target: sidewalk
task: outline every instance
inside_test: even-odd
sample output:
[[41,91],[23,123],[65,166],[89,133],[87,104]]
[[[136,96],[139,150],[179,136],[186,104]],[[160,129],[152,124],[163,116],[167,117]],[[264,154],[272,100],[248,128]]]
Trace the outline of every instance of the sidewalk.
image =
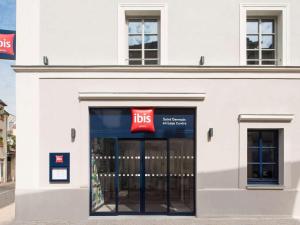
[[15,196],[15,183],[6,183],[4,184],[0,184],[0,209],[14,202]]
[[14,182],[11,182],[7,183],[0,183],[0,193],[4,191],[10,190],[15,188],[15,183]]
[[248,218],[206,218],[182,217],[174,216],[176,217],[154,216],[128,216],[106,217],[98,217],[92,218],[82,221],[64,221],[60,220],[42,221],[14,221],[15,211],[15,205],[14,203],[0,209],[0,225],[300,225],[300,221],[295,220],[290,218],[268,218],[264,217]]
[[14,219],[15,213],[15,204],[13,203],[9,205],[4,207],[0,208],[0,225],[4,225],[11,224]]

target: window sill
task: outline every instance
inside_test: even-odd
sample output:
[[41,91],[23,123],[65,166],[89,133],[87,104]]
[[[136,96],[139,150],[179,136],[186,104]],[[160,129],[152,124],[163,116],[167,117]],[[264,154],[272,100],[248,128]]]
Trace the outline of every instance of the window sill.
[[284,186],[282,185],[247,185],[246,188],[248,190],[284,190]]

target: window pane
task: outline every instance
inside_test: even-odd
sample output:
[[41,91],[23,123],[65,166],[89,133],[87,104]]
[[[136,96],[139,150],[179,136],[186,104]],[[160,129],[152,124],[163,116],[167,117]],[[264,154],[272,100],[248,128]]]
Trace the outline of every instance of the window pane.
[[129,51],[129,58],[132,59],[141,59],[142,57],[142,51]]
[[258,65],[259,63],[259,61],[247,61],[247,65]]
[[277,147],[277,137],[276,133],[278,132],[270,131],[262,131],[261,133],[262,143],[263,147]]
[[167,140],[146,140],[144,146],[145,144],[145,212],[167,212],[167,181],[166,177],[167,171]]
[[115,175],[115,146],[116,144],[114,139],[93,138],[91,142],[92,154],[91,168],[92,196],[92,212],[110,212],[115,211],[115,191],[114,187]]
[[269,149],[263,149],[262,152],[262,161],[266,163],[276,163],[278,162],[278,158],[277,149],[271,149],[267,148]]
[[258,36],[259,35],[248,35],[247,38],[247,49],[257,49],[259,47]]
[[248,178],[252,179],[255,178],[260,178],[259,173],[259,165],[257,164],[248,164],[248,168],[247,170],[248,174]]
[[158,32],[158,24],[157,20],[152,19],[152,21],[150,18],[149,20],[145,20],[144,23],[144,30],[145,34],[157,34]]
[[259,26],[258,20],[254,20],[251,19],[247,20],[247,34],[258,34],[258,24]]
[[158,60],[145,60],[145,65],[157,65],[158,64]]
[[142,32],[142,24],[141,20],[129,20],[128,23],[128,33],[131,34],[141,34]]
[[259,145],[259,133],[256,131],[248,131],[248,147],[258,147]]
[[278,165],[271,165],[267,164],[269,165],[263,165],[263,167],[262,178],[273,179],[278,179]]
[[251,50],[252,51],[248,50],[247,53],[247,57],[248,61],[250,59],[257,59],[258,61],[259,57],[259,51]]
[[257,148],[249,148],[248,151],[248,162],[259,162],[259,149]]
[[139,212],[140,210],[140,155],[141,141],[131,140],[119,140],[118,146],[119,148],[119,160],[118,158],[119,166],[119,172],[118,197],[119,203],[118,207],[119,212],[126,212],[130,211]]
[[130,36],[128,37],[128,41],[129,49],[142,49],[142,37],[140,35],[136,35],[134,36]]
[[142,65],[142,60],[129,60],[129,65]]
[[274,61],[262,61],[262,65],[276,65],[276,62]]
[[194,173],[193,175],[194,167],[194,141],[190,139],[178,138],[173,138],[175,139],[170,139],[169,144],[170,157],[169,161],[170,169],[170,212],[192,212],[194,209]]
[[144,38],[145,45],[145,49],[157,49],[158,47],[158,39],[157,35],[145,35]]
[[274,44],[274,35],[263,35],[262,38],[262,48],[267,49],[274,49],[275,45]]
[[152,51],[145,51],[145,58],[147,59],[148,58],[152,58],[153,59],[158,58],[158,51],[156,50]]
[[275,51],[273,50],[270,50],[266,51],[262,51],[262,59],[275,59]]
[[261,33],[264,34],[270,34],[274,33],[274,20],[262,20],[261,27]]

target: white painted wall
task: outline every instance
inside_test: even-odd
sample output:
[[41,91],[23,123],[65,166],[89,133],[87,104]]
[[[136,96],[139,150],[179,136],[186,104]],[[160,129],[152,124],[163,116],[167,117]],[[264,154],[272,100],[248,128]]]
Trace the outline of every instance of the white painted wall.
[[[25,101],[16,109],[22,109],[23,116],[18,116],[18,131],[20,133],[17,168],[17,189],[21,193],[17,201],[17,214],[19,218],[31,216],[35,218],[48,218],[52,216],[61,217],[74,214],[74,210],[82,209],[78,215],[84,218],[88,216],[89,157],[88,118],[88,106],[197,106],[197,216],[283,215],[300,217],[299,202],[300,176],[299,172],[300,164],[300,152],[298,141],[300,133],[298,117],[300,113],[299,100],[300,102],[299,87],[300,83],[299,75],[292,79],[293,73],[287,79],[285,74],[280,74],[274,79],[268,79],[269,74],[261,74],[261,78],[252,79],[251,75],[235,74],[238,79],[216,78],[217,74],[203,74],[192,79],[139,79],[114,79],[104,78],[110,74],[92,73],[76,74],[76,79],[70,79],[71,74],[55,73],[35,75],[18,74],[19,87],[21,91],[31,81],[30,86],[31,92],[20,98],[21,92],[16,96]],[[247,148],[241,148],[239,142],[246,137],[240,137],[240,125],[238,120],[239,114],[292,114],[296,117],[289,123],[258,123],[259,127],[269,127],[284,128],[286,136],[285,160],[285,169],[284,190],[247,190],[241,178],[245,180],[240,173],[246,169],[240,162],[239,154],[245,155]],[[83,101],[79,101],[79,92],[87,91],[116,92],[189,92],[206,93],[205,101]],[[48,162],[49,152],[61,152],[71,152],[71,180],[70,184],[61,185],[49,184],[49,166]],[[59,200],[51,197],[54,193],[61,194],[67,199],[71,199],[75,202],[81,202],[81,206],[76,203],[76,208],[66,207],[67,202],[63,198]],[[76,128],[77,134],[76,141],[72,144],[70,136],[70,128]],[[207,132],[210,127],[214,127],[214,136],[210,142],[207,141]],[[31,103],[33,108],[24,107],[29,97],[39,101]],[[45,204],[40,214],[33,214],[32,209],[36,212],[41,201]],[[28,187],[34,191],[29,193],[24,193],[23,189]],[[32,141],[34,137],[40,137],[33,142],[25,142],[25,137]],[[61,79],[52,79],[53,75],[60,75]],[[29,130],[19,130],[28,126],[33,123]],[[30,198],[31,207],[24,207]],[[34,158],[30,165],[20,160],[27,161]],[[124,74],[114,73],[114,76],[124,77]],[[82,194],[74,195],[74,189]],[[127,73],[127,77],[138,75]],[[183,73],[182,77],[192,77]],[[138,74],[142,78],[146,74]],[[55,201],[58,206],[53,208]],[[94,77],[85,80],[90,75]],[[159,77],[164,74],[155,74]],[[46,213],[45,208],[50,208]]]
[[[25,1],[17,0],[18,53],[17,64],[42,64],[42,56],[48,56],[50,64],[113,65],[118,64],[118,26],[118,6],[122,3],[149,3],[149,1],[143,0],[136,1],[132,0],[120,0],[116,1],[104,0],[88,0],[83,2],[79,0],[29,0]],[[260,0],[233,0],[229,2],[221,0],[188,0],[183,2],[179,0],[160,0],[155,2],[167,4],[168,10],[168,26],[161,32],[167,32],[168,40],[167,64],[176,65],[198,65],[200,56],[205,56],[206,65],[240,65],[240,3],[253,3],[262,4]],[[298,27],[300,20],[299,8],[300,2],[296,0],[264,0],[264,4],[288,4],[288,49],[287,56],[290,60],[289,65],[300,65],[300,60],[300,35]]]
[[[18,73],[16,79],[18,128],[17,126],[16,206],[17,218],[24,219],[88,217],[88,150],[88,118],[87,109],[88,105],[99,106],[161,105],[167,106],[192,104],[197,107],[197,216],[264,215],[285,215],[300,217],[300,174],[300,151],[298,141],[300,133],[298,118],[300,114],[299,74],[218,74],[210,73],[193,76],[185,73],[176,73],[177,77],[167,78],[173,74],[146,73],[123,74],[115,73],[58,73],[54,74]],[[50,65],[93,65],[116,65],[118,61],[118,3],[149,2],[144,0],[121,0],[117,1],[105,0],[17,0],[17,65],[42,65],[42,56],[48,56]],[[157,0],[168,6],[168,28],[162,32],[168,32],[168,65],[197,65],[201,55],[206,56],[206,65],[240,65],[239,28],[240,3],[250,3],[245,0],[205,0]],[[290,170],[283,190],[247,190],[240,185],[239,130],[238,115],[251,113],[266,114],[295,114],[295,119],[290,123],[283,126],[289,130],[286,165]],[[204,92],[208,95],[203,102],[160,101],[138,102],[105,101],[79,102],[77,94],[81,91],[123,92]],[[289,51],[290,65],[300,66],[300,32],[298,28],[300,2],[296,0],[265,0],[264,3],[288,3],[289,33]],[[48,153],[53,151],[65,151],[71,153],[71,183],[64,185],[50,185],[48,181]],[[206,133],[210,127],[214,127],[214,136],[211,142],[207,142]],[[71,143],[70,128],[77,128],[77,137],[75,143]],[[260,3],[260,0],[251,0],[251,3]],[[149,74],[155,76],[154,80],[149,78]],[[266,202],[273,207],[266,207]]]

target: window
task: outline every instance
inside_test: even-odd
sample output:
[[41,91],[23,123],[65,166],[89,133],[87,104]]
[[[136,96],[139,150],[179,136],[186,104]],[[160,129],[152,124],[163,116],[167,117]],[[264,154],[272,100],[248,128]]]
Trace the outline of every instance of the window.
[[284,3],[241,3],[240,6],[240,65],[247,65],[251,66],[268,65],[275,66],[279,65],[286,66],[289,64],[289,49],[288,12],[289,5]]
[[247,65],[277,65],[277,48],[276,39],[277,41],[276,32],[276,19],[258,18],[248,18],[247,21]]
[[159,54],[159,45],[160,47],[159,38],[159,19],[155,18],[143,18],[135,19],[137,18],[127,19],[128,29],[128,65],[156,65],[160,63]]
[[248,184],[279,184],[279,162],[278,158],[279,158],[278,130],[256,130],[248,129],[248,165],[247,169],[248,177]]

